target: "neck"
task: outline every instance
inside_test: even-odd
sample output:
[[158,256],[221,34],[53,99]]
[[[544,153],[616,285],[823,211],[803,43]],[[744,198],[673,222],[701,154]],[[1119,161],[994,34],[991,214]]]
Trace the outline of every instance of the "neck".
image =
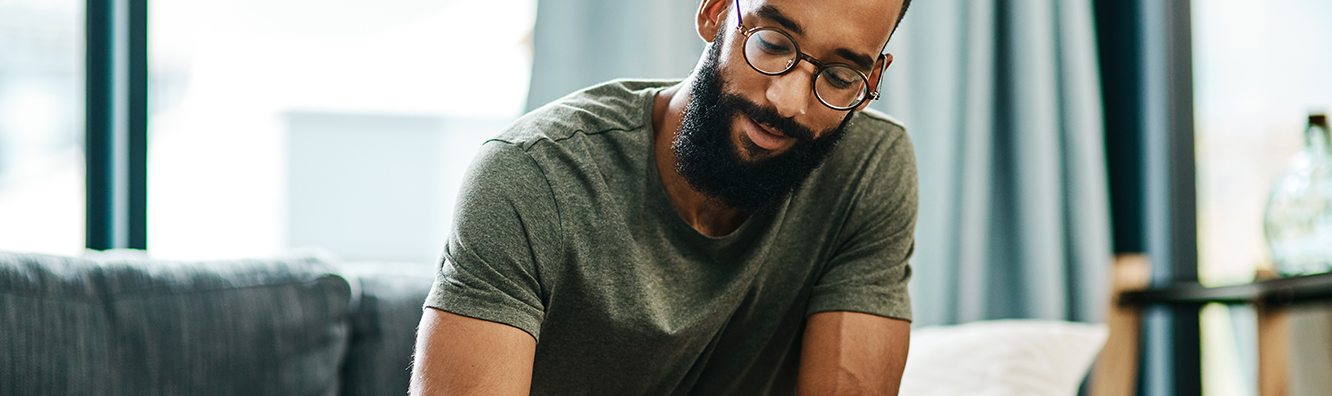
[[687,88],[693,80],[692,76],[683,82],[659,92],[655,99],[653,108],[654,156],[660,179],[667,196],[679,215],[696,230],[702,234],[713,237],[727,235],[736,230],[748,217],[745,213],[718,203],[692,187],[675,169],[676,157],[672,145],[682,123],[685,106],[689,103],[690,97]]

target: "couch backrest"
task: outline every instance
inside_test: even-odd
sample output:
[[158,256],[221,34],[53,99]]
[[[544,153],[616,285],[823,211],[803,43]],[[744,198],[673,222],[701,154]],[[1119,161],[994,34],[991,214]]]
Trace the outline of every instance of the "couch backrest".
[[350,317],[357,308],[359,293],[332,265],[313,258],[200,262],[136,261],[103,261],[32,254],[0,253],[0,395],[78,394],[83,395],[335,395],[339,392],[340,368],[349,345]]
[[407,394],[417,326],[421,320],[424,301],[434,281],[435,265],[412,263],[366,263],[344,263],[339,265],[349,279],[355,279],[361,293],[359,307],[352,320],[352,340],[343,369],[342,396],[399,396]]

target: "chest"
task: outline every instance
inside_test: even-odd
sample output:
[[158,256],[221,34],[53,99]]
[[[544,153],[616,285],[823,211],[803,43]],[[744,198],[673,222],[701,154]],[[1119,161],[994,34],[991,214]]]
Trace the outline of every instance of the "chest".
[[[820,267],[817,252],[779,248],[776,240],[737,251],[692,251],[677,241],[633,238],[617,232],[620,237],[618,241],[575,253],[554,274],[554,287],[550,290],[537,351],[534,382],[580,387],[578,393],[667,394],[709,382],[708,378],[736,378],[748,372],[744,368],[797,360],[771,358],[797,352],[808,297]],[[598,376],[615,379],[613,384],[597,380]]]

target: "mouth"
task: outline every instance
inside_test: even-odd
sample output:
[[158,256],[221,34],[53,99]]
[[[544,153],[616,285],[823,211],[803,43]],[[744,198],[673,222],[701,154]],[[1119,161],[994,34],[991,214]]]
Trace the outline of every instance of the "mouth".
[[744,129],[746,134],[754,144],[767,150],[773,151],[777,151],[793,143],[796,139],[787,136],[766,125],[758,123],[747,116],[741,115],[741,118],[744,122]]

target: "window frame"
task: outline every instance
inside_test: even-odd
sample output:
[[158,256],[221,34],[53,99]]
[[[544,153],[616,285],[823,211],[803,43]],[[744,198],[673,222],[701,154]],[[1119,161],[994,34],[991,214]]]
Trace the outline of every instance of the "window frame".
[[102,250],[122,248],[146,249],[147,140],[147,93],[148,85],[147,28],[147,0],[120,0],[102,1],[90,0],[86,2],[85,89],[86,243],[87,249]]

